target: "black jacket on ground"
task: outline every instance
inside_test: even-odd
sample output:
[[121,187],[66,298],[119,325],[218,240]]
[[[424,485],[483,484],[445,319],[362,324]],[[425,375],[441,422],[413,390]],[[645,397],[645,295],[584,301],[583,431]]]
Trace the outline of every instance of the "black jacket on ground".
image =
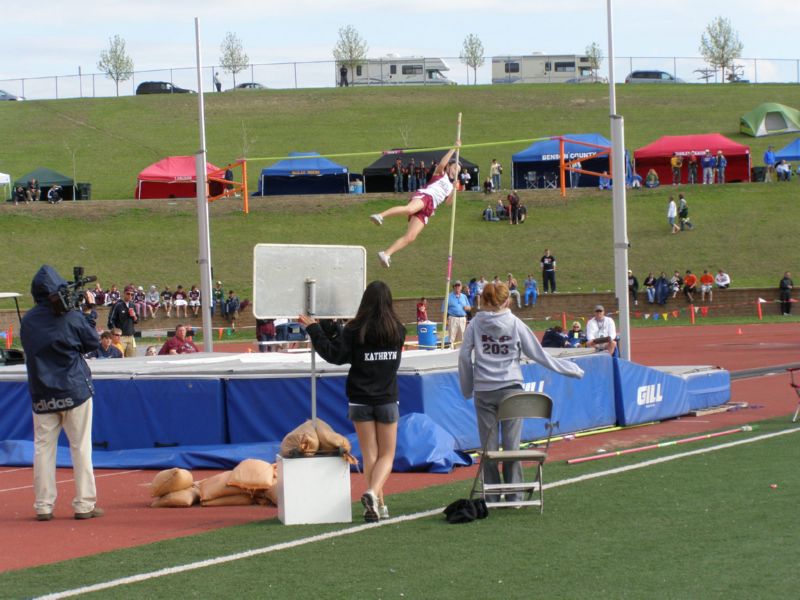
[[355,404],[376,405],[392,403],[398,401],[397,371],[400,365],[403,344],[392,348],[378,348],[358,344],[356,331],[345,326],[338,337],[330,339],[319,324],[312,324],[306,330],[317,353],[326,361],[333,364],[351,364],[346,383],[346,393],[350,402]]

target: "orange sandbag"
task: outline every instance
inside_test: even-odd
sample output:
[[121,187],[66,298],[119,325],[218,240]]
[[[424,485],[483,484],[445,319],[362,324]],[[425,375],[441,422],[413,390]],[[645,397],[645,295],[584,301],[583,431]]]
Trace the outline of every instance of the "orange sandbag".
[[166,508],[189,507],[199,502],[200,497],[200,493],[197,486],[192,486],[189,488],[169,493],[155,499],[151,504],[151,508]]
[[319,452],[340,452],[345,460],[351,464],[356,464],[357,460],[350,454],[351,449],[351,445],[348,439],[344,436],[336,432],[323,420],[317,418],[316,423],[316,431],[319,441]]
[[257,459],[246,459],[234,468],[228,481],[228,485],[243,489],[252,491],[257,490],[265,490],[269,488],[274,484],[275,474],[275,470],[273,465],[265,461]]
[[281,444],[280,451],[281,456],[288,458],[294,457],[300,454],[308,456],[314,455],[319,447],[319,440],[315,429],[311,421],[309,419],[285,436]]
[[151,496],[156,497],[160,497],[170,493],[191,488],[193,481],[192,473],[187,470],[179,468],[174,468],[160,471],[154,478],[151,484]]
[[243,491],[239,488],[227,485],[232,471],[225,471],[200,482],[200,493],[201,501],[206,502],[206,501],[228,496],[239,495]]
[[235,495],[224,496],[202,501],[202,507],[225,506],[240,506],[253,504],[253,499],[249,493],[239,493]]

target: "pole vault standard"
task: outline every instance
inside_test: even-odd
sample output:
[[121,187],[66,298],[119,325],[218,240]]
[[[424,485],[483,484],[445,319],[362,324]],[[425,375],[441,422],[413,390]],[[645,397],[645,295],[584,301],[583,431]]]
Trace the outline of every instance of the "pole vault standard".
[[206,146],[203,89],[202,82],[202,63],[200,45],[200,36],[199,19],[195,16],[196,51],[199,121],[199,135],[200,147],[196,154],[196,192],[199,236],[199,260],[201,288],[201,306],[203,337],[203,349],[207,352],[213,352],[213,338],[210,307],[212,295],[211,289],[209,213],[208,208],[208,188],[206,168]]
[[[442,348],[444,350],[448,326],[448,303],[451,282],[455,223],[457,197],[458,179],[458,173],[454,182],[452,209],[451,210],[451,221],[449,241],[446,282],[446,287],[444,297],[444,307],[442,341]],[[457,125],[456,148],[455,160],[457,165],[459,162],[461,135],[462,113],[458,113]]]

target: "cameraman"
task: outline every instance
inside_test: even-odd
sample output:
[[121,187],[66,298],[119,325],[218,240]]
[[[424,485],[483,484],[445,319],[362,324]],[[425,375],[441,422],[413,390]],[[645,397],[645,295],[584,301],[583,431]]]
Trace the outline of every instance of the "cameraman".
[[133,300],[134,290],[132,286],[127,286],[124,290],[123,297],[115,302],[109,312],[108,321],[107,325],[109,330],[117,328],[121,330],[122,334],[119,340],[123,347],[123,353],[125,357],[132,357],[136,355],[135,332],[135,325],[138,321]]
[[22,319],[20,335],[26,358],[29,391],[32,401],[34,432],[34,470],[35,510],[39,521],[51,521],[57,495],[56,480],[56,453],[58,439],[62,426],[69,440],[76,491],[73,501],[74,518],[81,520],[103,516],[103,510],[96,506],[96,491],[92,460],[92,398],[93,390],[90,370],[82,355],[99,348],[98,336],[78,310],[70,310],[65,307],[58,292],[66,289],[67,282],[50,265],[43,265],[32,279],[31,291],[36,304]]

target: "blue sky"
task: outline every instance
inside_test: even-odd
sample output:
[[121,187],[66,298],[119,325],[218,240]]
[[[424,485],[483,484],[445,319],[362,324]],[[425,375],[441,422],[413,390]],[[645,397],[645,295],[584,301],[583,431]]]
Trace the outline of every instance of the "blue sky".
[[[200,18],[203,63],[210,66],[220,59],[219,45],[227,30],[238,34],[252,63],[329,60],[341,26],[353,25],[367,42],[371,58],[393,53],[401,55],[457,57],[466,34],[475,33],[482,39],[486,55],[545,53],[582,53],[587,45],[597,41],[607,53],[606,0],[459,0],[457,10],[442,2],[407,0],[401,2],[336,0],[326,2],[306,0],[259,3],[241,0],[154,1],[76,0],[66,4],[61,0],[6,0],[4,7],[4,48],[0,58],[0,87],[7,89],[9,80],[47,76],[95,72],[99,53],[107,46],[110,35],[121,34],[138,71],[195,66],[194,17]],[[719,14],[730,20],[744,42],[744,57],[792,59],[800,58],[796,41],[800,3],[766,0],[756,3],[734,0],[722,2],[614,0],[615,52],[619,57],[698,57],[699,39],[706,25]],[[796,78],[797,65],[791,62],[758,64],[758,80]],[[617,77],[624,77],[630,66],[691,72],[690,64],[670,60],[619,63]],[[462,84],[467,69],[456,60],[449,61],[455,79]],[[479,75],[479,82],[489,78],[487,66]],[[260,78],[272,78],[274,73],[262,72]],[[326,66],[323,85],[330,83]],[[301,76],[310,81],[310,67]],[[753,65],[748,65],[748,77],[753,78]],[[31,36],[31,24],[36,26],[35,36]]]

